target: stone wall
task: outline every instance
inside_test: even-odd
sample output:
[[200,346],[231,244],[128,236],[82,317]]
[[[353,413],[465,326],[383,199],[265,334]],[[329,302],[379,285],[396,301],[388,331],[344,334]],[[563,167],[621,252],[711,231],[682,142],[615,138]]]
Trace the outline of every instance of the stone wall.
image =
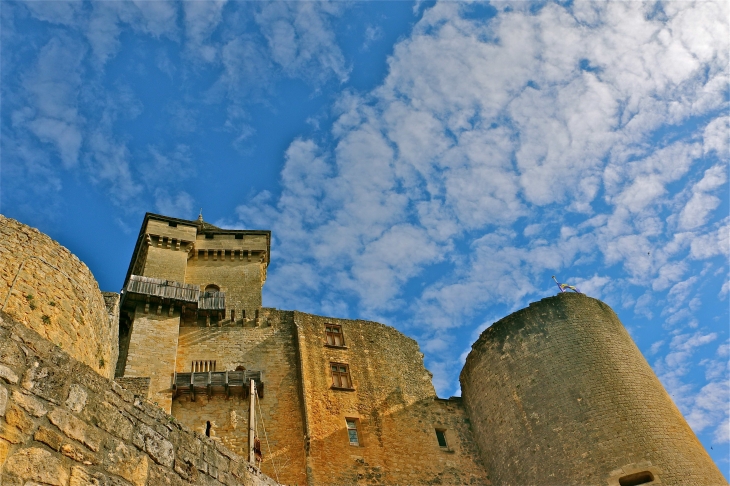
[[[292,313],[263,308],[260,319],[262,327],[255,327],[249,322],[246,326],[216,327],[181,327],[179,336],[176,368],[177,372],[190,372],[192,360],[215,360],[219,371],[232,371],[241,366],[248,370],[261,371],[264,385],[264,396],[256,406],[256,413],[263,422],[259,421],[258,433],[261,440],[264,460],[261,467],[266,474],[288,484],[306,484],[304,448],[304,434],[300,388],[294,337]],[[204,434],[207,420],[212,424],[211,434],[236,453],[246,457],[248,448],[248,415],[249,401],[236,396],[227,399],[223,396],[214,396],[210,399],[204,394],[198,394],[193,402],[188,395],[182,395],[172,402],[172,415],[182,423],[195,430]],[[268,444],[263,431],[263,426],[267,428]]]
[[[437,400],[430,374],[423,366],[423,357],[415,341],[392,328],[375,322],[329,318],[294,312],[300,357],[308,440],[308,484],[488,484],[485,471],[481,466],[468,421],[459,400]],[[348,365],[352,384],[351,390],[333,388],[330,363],[341,363]],[[325,324],[341,325],[345,346],[339,348],[326,345]],[[350,445],[345,419],[355,419],[358,428],[359,446]],[[445,430],[448,447],[439,447],[435,429]]]
[[146,248],[146,257],[142,275],[161,279],[172,280],[178,282],[184,282],[186,271],[188,255],[187,251],[174,248],[159,247],[154,243]]
[[103,486],[222,485],[275,486],[275,482],[257,471],[218,442],[190,431],[150,402],[137,397],[117,384],[102,377],[5,313],[0,319],[0,478],[4,486],[52,485],[57,486]]
[[200,285],[203,290],[207,284],[214,284],[219,286],[221,291],[225,292],[226,299],[227,317],[230,318],[230,311],[235,310],[236,320],[240,320],[245,312],[247,318],[255,318],[255,311],[261,307],[264,264],[256,261],[248,262],[245,258],[241,261],[237,255],[234,260],[229,254],[225,260],[218,258],[191,258],[188,262],[185,283]]
[[87,267],[73,254],[46,235],[35,229],[0,215],[0,309],[17,319],[50,341],[60,346],[75,358],[85,363],[102,375],[109,378],[113,377],[118,353],[117,323],[115,311],[118,302],[110,293],[107,297],[108,308],[96,281]]
[[144,304],[139,303],[136,307],[123,377],[150,377],[148,397],[153,403],[158,404],[165,412],[169,413],[171,409],[172,380],[176,361],[176,352],[180,322],[179,311],[174,309],[170,316],[170,306],[164,305],[158,314],[158,305],[150,305],[146,313]]
[[604,303],[581,294],[566,293],[542,300],[499,321],[483,332],[467,358],[461,377],[463,399],[486,467],[496,484],[511,485],[537,484],[546,485],[618,484],[621,475],[649,471],[664,485],[721,485],[727,483],[684,419],[613,311]]

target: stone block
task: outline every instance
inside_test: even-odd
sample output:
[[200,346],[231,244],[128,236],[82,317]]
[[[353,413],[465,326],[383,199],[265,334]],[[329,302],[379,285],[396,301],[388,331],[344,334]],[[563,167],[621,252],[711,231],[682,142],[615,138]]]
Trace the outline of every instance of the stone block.
[[34,435],[34,439],[47,445],[56,451],[59,451],[65,440],[64,436],[44,426],[40,426]]
[[28,482],[33,481],[54,486],[67,486],[68,484],[70,475],[68,470],[60,459],[47,450],[34,447],[19,450],[8,458],[4,468],[4,473],[14,475],[18,478]]
[[4,379],[7,382],[13,384],[17,384],[19,379],[17,374],[9,367],[4,365],[0,365],[0,378]]
[[61,404],[66,399],[70,387],[71,377],[69,367],[63,365],[57,366],[42,365],[36,361],[25,373],[21,386],[34,394],[55,404]]
[[84,407],[88,396],[84,388],[77,384],[73,384],[70,386],[68,398],[66,399],[65,406],[70,410],[77,413],[81,411]]
[[27,412],[36,417],[44,416],[47,412],[46,408],[42,402],[31,395],[23,393],[18,390],[13,390],[12,400]]
[[61,430],[68,437],[82,443],[88,447],[93,451],[98,452],[101,446],[103,438],[102,433],[71,414],[60,408],[54,408],[48,415],[49,420]]
[[82,417],[89,422],[125,441],[129,441],[132,437],[134,427],[131,421],[120,412],[120,410],[104,401],[97,399],[86,406],[82,413]]
[[4,416],[8,402],[8,392],[7,388],[1,385],[0,386],[0,416]]
[[133,444],[148,453],[151,458],[157,463],[167,467],[172,467],[175,457],[173,445],[160,434],[148,426],[141,423],[135,430],[132,439]]
[[5,420],[8,425],[15,427],[25,434],[31,433],[35,428],[35,423],[31,417],[22,409],[16,404],[11,402],[6,409]]
[[123,442],[112,438],[109,442],[108,446],[103,458],[103,465],[108,472],[120,476],[136,486],[143,486],[147,484],[149,472],[149,460],[146,454],[139,453],[135,448],[129,446]]

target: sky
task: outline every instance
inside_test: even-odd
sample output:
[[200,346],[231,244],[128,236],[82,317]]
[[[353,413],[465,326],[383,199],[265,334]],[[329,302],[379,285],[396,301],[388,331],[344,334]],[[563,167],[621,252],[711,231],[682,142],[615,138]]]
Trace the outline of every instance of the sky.
[[274,2],[193,1],[21,2],[3,0],[0,6],[0,212],[46,232],[86,262],[104,290],[119,291],[145,211],[194,220],[202,207],[204,220],[226,228],[271,229],[273,246],[263,305],[336,317],[369,319],[389,324],[418,340],[440,397],[460,394],[458,375],[475,338],[494,321],[558,291],[551,275],[612,306],[719,468],[730,477],[730,346],[729,325],[730,187],[728,183],[730,4],[722,1],[676,2]]

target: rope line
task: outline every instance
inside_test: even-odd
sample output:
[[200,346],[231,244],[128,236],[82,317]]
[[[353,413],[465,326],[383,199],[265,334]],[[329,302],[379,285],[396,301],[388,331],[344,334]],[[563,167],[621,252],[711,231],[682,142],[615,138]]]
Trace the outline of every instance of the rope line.
[[[263,416],[260,405],[260,401],[256,398],[256,403],[259,409],[259,415],[261,423],[263,429],[268,451],[271,457],[271,461],[275,472],[275,476],[278,484],[279,482],[278,471],[274,457],[272,453],[264,423]],[[256,392],[256,386],[254,382],[254,389]],[[256,425],[258,425],[258,421],[256,421]]]

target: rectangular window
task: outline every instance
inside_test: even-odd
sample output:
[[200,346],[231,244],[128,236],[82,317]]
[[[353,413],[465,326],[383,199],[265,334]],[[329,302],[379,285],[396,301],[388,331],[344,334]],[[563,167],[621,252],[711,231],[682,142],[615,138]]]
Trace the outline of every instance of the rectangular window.
[[241,234],[236,234],[235,237],[235,239],[243,239],[243,235]]
[[352,389],[352,383],[350,377],[349,368],[347,364],[337,363],[331,363],[332,382],[332,386],[336,388]]
[[437,429],[435,430],[438,443],[440,448],[448,448],[448,446],[446,440],[445,430],[443,429]]
[[358,446],[360,445],[359,441],[359,437],[357,427],[357,419],[353,419],[347,418],[346,420],[348,436],[350,445],[354,446]]
[[168,222],[168,225],[171,227],[177,227],[177,223],[173,222]]
[[344,340],[341,326],[339,325],[326,324],[325,331],[326,329],[326,340],[328,345],[333,346],[344,347]]

